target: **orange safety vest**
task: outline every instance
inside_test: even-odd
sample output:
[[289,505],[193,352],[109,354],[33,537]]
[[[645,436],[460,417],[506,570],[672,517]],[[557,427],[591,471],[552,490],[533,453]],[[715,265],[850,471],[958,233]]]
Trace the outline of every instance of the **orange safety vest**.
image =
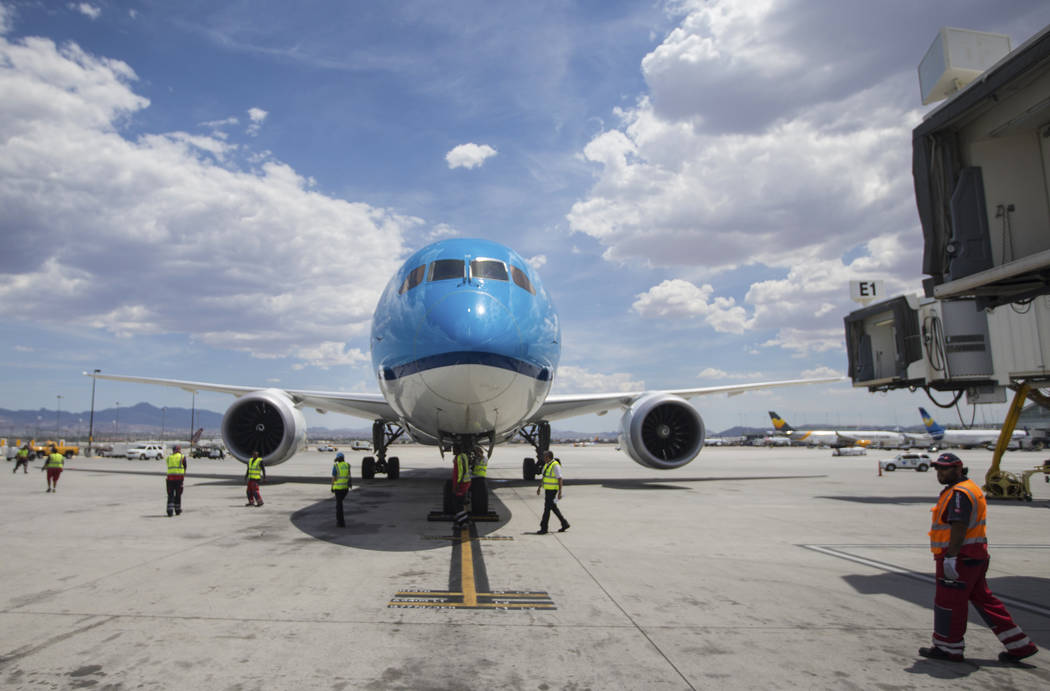
[[936,505],[931,509],[932,515],[931,528],[929,532],[931,551],[936,555],[942,555],[950,543],[951,525],[942,521],[950,501],[956,491],[964,493],[970,500],[972,508],[964,539],[962,553],[966,556],[986,556],[986,526],[987,502],[981,490],[972,480],[965,479],[948,488],[942,492]]

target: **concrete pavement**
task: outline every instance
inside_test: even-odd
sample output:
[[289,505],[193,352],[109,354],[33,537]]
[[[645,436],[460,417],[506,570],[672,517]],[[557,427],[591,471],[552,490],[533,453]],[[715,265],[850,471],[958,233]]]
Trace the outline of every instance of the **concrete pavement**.
[[[681,471],[661,472],[639,467],[609,446],[556,447],[567,479],[562,509],[573,526],[568,532],[537,536],[542,500],[520,477],[523,446],[500,447],[490,465],[491,506],[502,520],[478,525],[470,541],[457,540],[448,524],[427,522],[427,512],[440,507],[440,485],[452,467],[428,447],[400,446],[401,480],[359,480],[361,453],[350,453],[354,488],[347,500],[347,529],[336,529],[328,479],[333,454],[306,453],[270,470],[262,508],[246,507],[241,463],[191,458],[181,517],[166,518],[163,462],[75,458],[67,465],[56,494],[46,494],[43,472],[0,474],[0,585],[0,684],[7,688],[426,689],[953,688],[1046,688],[1050,683],[1050,484],[1034,482],[1035,502],[990,505],[991,586],[1042,651],[1022,668],[998,663],[999,642],[974,614],[967,637],[967,664],[922,660],[915,651],[928,643],[932,624],[932,563],[925,541],[937,486],[934,473],[876,473],[876,460],[888,454],[835,458],[825,449],[709,448]],[[523,603],[521,593],[542,593],[553,607],[435,606],[435,600]],[[1037,453],[1008,453],[1003,468],[1016,472],[1043,460]],[[980,482],[991,453],[960,452]]]

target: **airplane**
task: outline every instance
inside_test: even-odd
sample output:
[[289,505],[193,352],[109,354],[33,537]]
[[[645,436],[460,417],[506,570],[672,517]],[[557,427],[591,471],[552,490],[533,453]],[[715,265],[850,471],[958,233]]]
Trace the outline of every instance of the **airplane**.
[[[701,414],[686,400],[695,396],[839,381],[833,377],[664,390],[551,395],[561,351],[560,321],[535,269],[511,248],[489,240],[456,238],[438,241],[413,253],[388,282],[374,310],[370,342],[372,364],[380,393],[346,393],[217,384],[203,382],[84,372],[99,379],[180,387],[187,391],[207,391],[231,394],[237,398],[225,412],[220,429],[229,453],[243,463],[257,450],[267,467],[283,463],[305,446],[307,428],[301,410],[307,408],[371,419],[374,455],[362,459],[361,476],[370,480],[378,471],[395,480],[400,474],[399,458],[387,455],[391,444],[405,434],[418,443],[437,446],[441,455],[455,447],[482,446],[490,457],[494,446],[518,435],[534,447],[538,460],[550,446],[550,422],[579,415],[621,410],[622,447],[634,462],[653,469],[670,470],[689,464],[702,450],[706,434]],[[522,479],[533,480],[542,468],[535,458],[523,459]]]
[[909,444],[910,440],[908,436],[902,433],[884,430],[796,430],[784,419],[774,411],[768,411],[775,430],[780,434],[790,437],[791,441],[813,445],[822,445],[836,448],[854,446],[868,447],[873,444],[895,447]]
[[[999,440],[1000,429],[948,429],[935,422],[932,416],[922,407],[918,407],[921,417],[931,439],[938,444],[960,446],[964,448],[993,445]],[[1020,445],[1020,440],[1028,435],[1025,430],[1014,430],[1011,437],[1011,446]]]

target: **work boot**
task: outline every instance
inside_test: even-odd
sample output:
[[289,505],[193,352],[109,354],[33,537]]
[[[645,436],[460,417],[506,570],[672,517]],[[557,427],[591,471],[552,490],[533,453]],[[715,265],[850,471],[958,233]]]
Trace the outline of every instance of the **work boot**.
[[558,532],[563,532],[567,531],[570,527],[571,526],[567,523],[561,527]]
[[936,646],[929,647],[921,647],[918,652],[921,656],[932,659],[937,659],[955,662],[964,662],[965,660],[963,656],[947,652]]
[[998,657],[999,661],[1006,663],[1017,663],[1024,659],[1033,655],[1038,652],[1038,648],[1033,644],[1029,644],[1029,645],[1019,649],[1017,652],[1003,651],[999,653]]
[[172,517],[173,515],[173,510],[170,508],[168,508],[166,512],[168,517]]

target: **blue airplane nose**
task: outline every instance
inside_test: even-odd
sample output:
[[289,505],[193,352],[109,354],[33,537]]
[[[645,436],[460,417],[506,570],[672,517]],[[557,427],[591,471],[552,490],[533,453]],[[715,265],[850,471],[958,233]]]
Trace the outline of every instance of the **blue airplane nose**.
[[[510,311],[500,302],[484,292],[473,290],[457,290],[445,296],[436,303],[429,306],[421,332],[427,332],[426,350],[443,349],[447,352],[460,351],[487,353],[514,357],[520,355],[521,337],[516,321]],[[417,341],[417,347],[423,345]]]

